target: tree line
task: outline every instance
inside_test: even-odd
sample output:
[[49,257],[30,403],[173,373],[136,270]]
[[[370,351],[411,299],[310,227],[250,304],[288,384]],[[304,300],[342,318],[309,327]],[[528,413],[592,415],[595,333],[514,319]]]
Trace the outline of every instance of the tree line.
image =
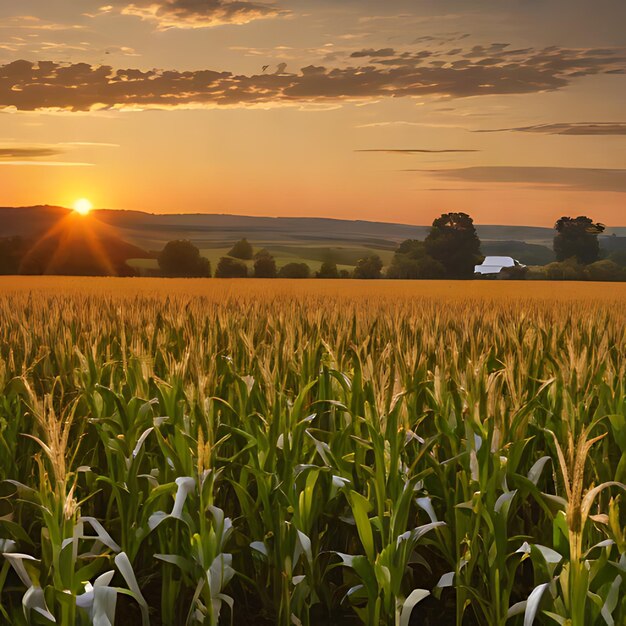
[[[315,277],[329,279],[351,278],[360,279],[468,279],[474,277],[474,267],[482,262],[481,242],[471,216],[461,212],[449,212],[436,217],[425,240],[408,239],[400,243],[386,269],[380,256],[373,251],[358,260],[354,269],[339,268],[332,258],[326,259],[315,273],[306,262],[290,262],[279,268],[273,255],[266,248],[256,251],[246,238],[237,241],[225,256],[219,259],[214,274],[217,278],[281,278],[300,279]],[[86,275],[133,275],[137,272],[126,264],[127,255],[144,251],[114,238],[102,238],[99,247],[108,257],[106,263],[86,245],[81,230],[62,240],[47,239],[42,243],[33,244],[20,237],[0,238],[0,274],[33,274],[52,273]],[[598,237],[605,231],[605,226],[585,216],[571,217],[563,216],[556,222],[553,246],[556,261],[544,266],[530,268],[520,267],[504,268],[497,278],[520,279],[587,280],[626,280],[626,255],[613,254],[611,259],[602,259]],[[150,273],[171,277],[209,277],[213,275],[211,264],[189,240],[169,241],[157,256],[159,271]]]
[[[378,254],[372,253],[359,259],[353,271],[338,268],[336,263],[331,260],[324,261],[315,274],[305,262],[290,262],[279,269],[272,254],[266,248],[256,252],[246,238],[239,240],[226,255],[219,260],[215,273],[216,278],[309,278],[313,277],[329,279],[347,278],[364,279],[471,279],[474,275],[474,268],[484,260],[480,241],[472,217],[463,212],[449,212],[435,219],[425,240],[407,239],[400,244],[385,272],[383,262]],[[539,269],[530,270],[524,267],[504,268],[499,278],[518,279],[531,278],[591,280],[626,280],[626,269],[611,260],[601,260],[598,236],[604,232],[605,226],[585,216],[571,217],[563,216],[556,223],[553,245],[556,261]],[[200,256],[200,252],[190,241],[174,241],[168,243],[158,258],[159,266],[163,274],[169,276],[211,276],[211,268],[208,260]],[[250,268],[245,262],[253,262]]]

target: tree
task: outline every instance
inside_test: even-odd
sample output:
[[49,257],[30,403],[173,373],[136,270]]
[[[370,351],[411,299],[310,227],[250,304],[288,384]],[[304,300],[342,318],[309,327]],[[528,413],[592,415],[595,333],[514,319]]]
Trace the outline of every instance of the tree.
[[429,234],[424,242],[426,254],[442,264],[445,270],[446,277],[457,279],[471,278],[474,273],[474,266],[482,261],[482,256],[480,250],[480,240],[477,235],[472,219],[468,214],[452,212],[444,214],[434,220]]
[[383,263],[380,257],[374,253],[363,258],[358,261],[354,271],[354,277],[358,279],[377,279],[381,278],[381,271],[383,267]]
[[422,241],[413,239],[407,239],[400,243],[397,250],[396,249],[396,254],[402,254],[408,256],[409,258],[416,259],[423,258],[426,254],[425,244]]
[[315,274],[317,278],[330,279],[335,279],[339,278],[339,274],[336,263],[330,261],[326,261],[322,263],[319,271]]
[[209,261],[200,255],[200,250],[189,241],[185,240],[169,241],[158,256],[158,263],[161,270],[166,276],[179,277],[211,277],[211,270]]
[[555,223],[556,234],[553,241],[553,246],[557,261],[564,261],[570,258],[574,258],[580,263],[586,265],[593,263],[598,260],[600,251],[598,237],[605,229],[604,224],[596,223],[586,216],[579,216],[574,218],[563,216]]
[[422,258],[418,259],[413,259],[405,255],[396,254],[393,259],[391,264],[388,269],[386,276],[391,279],[430,279],[443,278],[445,275],[445,269],[441,263],[426,255]]
[[255,255],[254,272],[254,278],[277,278],[277,271],[275,259],[268,251],[264,250]]
[[309,266],[305,263],[297,263],[289,263],[282,267],[278,273],[279,278],[302,279],[310,278],[310,270]]
[[242,239],[235,243],[231,249],[227,255],[238,259],[249,260],[253,258],[253,249],[251,245],[246,238],[242,238]]
[[245,264],[229,257],[221,257],[216,270],[215,278],[246,278],[249,273]]
[[427,279],[442,278],[445,274],[445,270],[442,264],[431,257],[427,254],[424,243],[417,240],[405,240],[400,245],[397,250],[387,271],[386,278],[395,279]]

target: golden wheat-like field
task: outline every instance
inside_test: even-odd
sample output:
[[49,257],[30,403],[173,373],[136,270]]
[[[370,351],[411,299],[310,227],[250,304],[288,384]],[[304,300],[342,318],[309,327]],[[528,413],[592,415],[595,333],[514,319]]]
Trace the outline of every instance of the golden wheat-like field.
[[626,284],[536,282],[196,280],[23,277],[0,279],[0,542],[0,612],[5,623],[111,626],[115,624],[274,624],[281,625],[355,624],[620,626],[626,623]]

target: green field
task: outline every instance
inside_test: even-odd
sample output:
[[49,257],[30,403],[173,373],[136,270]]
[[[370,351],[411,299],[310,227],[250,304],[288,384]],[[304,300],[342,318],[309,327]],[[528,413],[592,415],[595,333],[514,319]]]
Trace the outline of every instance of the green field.
[[0,614],[5,624],[81,626],[237,624],[311,626],[336,624],[450,626],[594,626],[626,624],[626,315],[626,286],[570,283],[499,283],[440,281],[266,281],[23,277],[0,279]]
[[[269,243],[262,246],[255,246],[255,253],[262,249],[267,250],[274,256],[278,268],[292,262],[305,263],[310,267],[312,272],[318,271],[325,260],[329,259],[336,263],[339,270],[344,269],[352,271],[359,259],[371,254],[378,254],[386,266],[390,263],[393,256],[393,250],[367,247],[359,245],[331,246],[308,245],[290,246],[278,243]],[[201,255],[209,260],[214,272],[221,257],[227,256],[232,246],[200,248]],[[141,269],[158,270],[158,264],[157,259],[131,259],[128,263],[133,267]],[[254,260],[249,261],[242,261],[252,274]]]

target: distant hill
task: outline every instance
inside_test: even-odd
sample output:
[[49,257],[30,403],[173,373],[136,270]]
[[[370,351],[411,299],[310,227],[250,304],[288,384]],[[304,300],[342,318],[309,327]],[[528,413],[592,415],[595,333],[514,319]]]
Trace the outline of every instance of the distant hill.
[[481,250],[484,255],[499,256],[510,256],[527,265],[545,265],[556,260],[553,250],[547,246],[529,243],[522,241],[507,241],[482,241],[481,246]]
[[0,209],[0,242],[4,249],[3,262],[8,267],[0,267],[0,271],[6,273],[89,275],[132,275],[135,271],[126,263],[130,259],[148,259],[154,256],[139,247],[120,238],[114,228],[98,220],[86,219],[72,211],[58,207],[34,207],[25,209]]
[[[325,260],[331,259],[340,265],[351,266],[367,251],[376,251],[388,263],[399,242],[409,238],[425,239],[430,227],[393,223],[306,217],[263,217],[220,214],[155,214],[138,211],[114,210],[93,210],[88,221],[99,224],[101,232],[112,239],[104,243],[105,247],[117,249],[116,258],[145,259],[152,256],[144,251],[160,251],[166,242],[175,239],[189,239],[214,263],[238,238],[247,237],[257,249],[266,248],[281,262],[304,260],[314,269]],[[553,229],[543,227],[496,225],[476,225],[486,254],[510,255],[527,264],[544,264],[553,260],[552,245]],[[50,230],[62,219],[72,214],[71,210],[60,206],[40,206],[16,208],[12,207],[0,208],[0,237],[16,235],[35,237]],[[601,246],[606,240],[609,247],[621,245],[617,240],[626,236],[626,227],[607,228],[607,236],[601,237]],[[157,262],[148,260],[136,265],[149,269]],[[120,243],[135,247],[123,250]]]

